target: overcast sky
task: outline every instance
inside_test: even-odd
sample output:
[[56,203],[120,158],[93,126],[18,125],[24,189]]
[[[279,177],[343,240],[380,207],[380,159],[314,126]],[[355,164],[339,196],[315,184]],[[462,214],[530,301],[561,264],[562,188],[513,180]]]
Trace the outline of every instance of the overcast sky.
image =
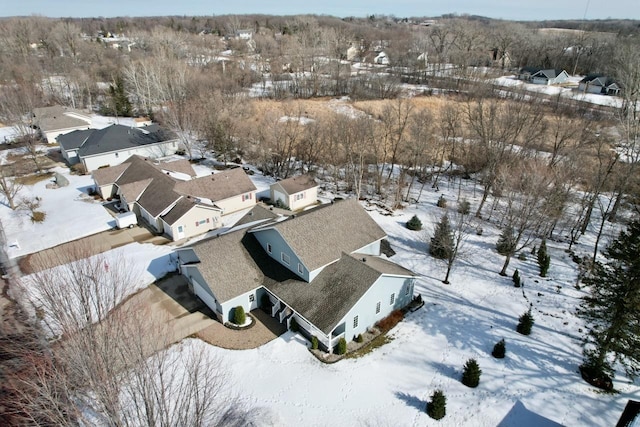
[[364,16],[372,14],[394,15],[398,17],[413,16],[437,16],[447,13],[470,14],[515,20],[568,19],[582,19],[586,14],[587,19],[625,18],[640,19],[640,0],[611,0],[601,1],[579,0],[537,0],[533,1],[511,0],[338,0],[295,1],[283,0],[118,0],[0,0],[0,16],[22,16],[35,14],[53,17],[91,17],[185,15],[215,15],[257,13],[279,15],[286,15],[306,13],[345,16]]

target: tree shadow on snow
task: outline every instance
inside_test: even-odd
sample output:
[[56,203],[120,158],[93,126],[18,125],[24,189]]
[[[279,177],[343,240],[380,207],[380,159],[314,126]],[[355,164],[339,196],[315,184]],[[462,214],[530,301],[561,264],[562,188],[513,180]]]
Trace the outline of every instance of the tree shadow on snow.
[[425,409],[426,402],[416,396],[407,393],[401,392],[395,392],[395,397],[404,402],[407,406],[415,408],[421,411]]

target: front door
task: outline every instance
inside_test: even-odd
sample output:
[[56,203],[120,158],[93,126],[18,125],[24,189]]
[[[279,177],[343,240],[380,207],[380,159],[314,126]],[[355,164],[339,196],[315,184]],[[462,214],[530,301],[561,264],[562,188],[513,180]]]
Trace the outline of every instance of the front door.
[[178,240],[182,238],[184,238],[185,233],[184,232],[184,226],[180,225],[179,225],[177,229],[177,234],[176,239]]

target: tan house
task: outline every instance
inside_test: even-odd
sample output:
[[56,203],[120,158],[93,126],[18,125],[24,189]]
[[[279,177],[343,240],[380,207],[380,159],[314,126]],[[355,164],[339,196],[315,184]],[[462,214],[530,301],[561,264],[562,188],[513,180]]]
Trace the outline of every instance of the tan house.
[[273,203],[279,202],[288,207],[291,211],[296,211],[317,203],[317,194],[318,186],[314,179],[308,175],[301,175],[276,182],[270,186],[270,198]]
[[96,170],[92,174],[97,190],[104,199],[115,198],[120,200],[118,207],[123,210],[135,212],[139,219],[146,223],[157,232],[165,234],[173,240],[178,240],[195,236],[223,226],[222,216],[254,205],[256,188],[242,169],[226,171],[199,178],[194,178],[196,174],[187,160],[164,162],[154,161],[138,156],[132,156],[120,165]]

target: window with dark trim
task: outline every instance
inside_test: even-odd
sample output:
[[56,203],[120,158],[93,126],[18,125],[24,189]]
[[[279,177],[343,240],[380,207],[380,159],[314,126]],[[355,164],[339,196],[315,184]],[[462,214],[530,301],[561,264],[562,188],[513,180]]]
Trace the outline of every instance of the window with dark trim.
[[359,320],[358,315],[356,315],[353,320],[353,327],[354,329],[358,327],[358,324]]
[[254,302],[255,300],[255,296],[254,294],[250,294],[249,297],[249,302]]
[[392,293],[390,297],[390,305],[393,305],[395,301],[395,293]]
[[281,259],[285,264],[289,265],[290,263],[290,259],[289,255],[283,252],[281,254]]
[[268,253],[272,253],[272,247],[270,243],[267,243],[267,249]]
[[376,307],[376,314],[379,314],[381,309],[381,302],[377,302]]

